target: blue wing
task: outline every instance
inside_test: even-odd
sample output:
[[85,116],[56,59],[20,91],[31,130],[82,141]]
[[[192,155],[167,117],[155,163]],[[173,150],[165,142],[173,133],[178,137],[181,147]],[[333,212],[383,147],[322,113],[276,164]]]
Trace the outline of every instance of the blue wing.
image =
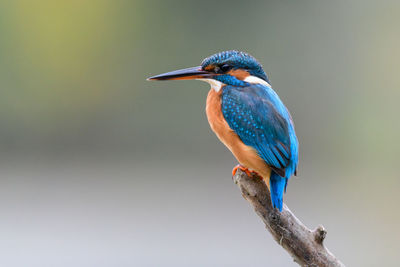
[[291,137],[290,132],[292,127],[290,115],[279,98],[273,90],[263,85],[256,84],[252,84],[246,87],[240,87],[226,86],[223,91],[222,96],[222,112],[228,124],[238,135],[245,144],[256,149],[261,158],[281,177],[286,177],[286,169],[291,162],[292,151],[291,146]]

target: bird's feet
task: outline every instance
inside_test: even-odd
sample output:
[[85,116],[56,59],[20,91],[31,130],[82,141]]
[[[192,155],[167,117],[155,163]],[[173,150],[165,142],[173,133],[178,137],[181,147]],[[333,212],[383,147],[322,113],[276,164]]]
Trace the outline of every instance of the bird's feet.
[[232,173],[232,178],[236,173],[238,169],[239,169],[243,171],[248,175],[246,176],[252,177],[257,176],[261,177],[257,172],[253,171],[251,171],[247,168],[239,164],[233,168]]

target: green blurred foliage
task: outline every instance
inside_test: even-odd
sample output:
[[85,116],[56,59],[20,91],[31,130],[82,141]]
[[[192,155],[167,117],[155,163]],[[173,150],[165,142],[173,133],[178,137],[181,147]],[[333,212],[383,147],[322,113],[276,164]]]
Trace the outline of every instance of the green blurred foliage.
[[399,111],[399,81],[397,75],[400,56],[397,48],[400,42],[398,31],[400,20],[396,15],[400,3],[387,1],[379,5],[372,1],[338,1],[334,3],[307,1],[298,2],[256,1],[249,5],[224,2],[203,1],[201,5],[188,1],[162,2],[163,1],[5,1],[0,4],[0,57],[0,81],[2,89],[0,93],[0,144],[3,155],[34,153],[57,153],[109,151],[152,156],[163,150],[174,150],[178,155],[185,152],[184,147],[200,150],[199,155],[207,155],[214,145],[206,127],[203,110],[207,86],[189,82],[152,84],[145,82],[147,76],[177,68],[198,65],[204,57],[221,50],[236,49],[248,51],[261,61],[271,78],[273,86],[282,97],[294,116],[301,145],[301,158],[310,161],[320,160],[322,164],[341,164],[343,168],[354,169],[354,165],[394,171],[397,152],[400,146],[397,140],[400,130],[397,118]]
[[188,82],[178,83],[151,84],[144,81],[147,76],[177,68],[199,64],[204,57],[221,50],[236,49],[248,51],[257,57],[264,65],[271,78],[273,85],[293,113],[301,143],[302,159],[339,162],[351,169],[354,164],[379,166],[386,169],[394,166],[399,145],[397,141],[400,131],[397,121],[399,89],[397,74],[400,56],[396,48],[400,42],[398,31],[400,20],[396,14],[400,4],[395,1],[377,5],[374,1],[338,1],[334,3],[307,1],[298,2],[256,1],[249,5],[235,3],[204,1],[201,5],[188,1],[162,2],[163,1],[5,1],[0,4],[0,57],[0,80],[2,89],[0,99],[1,145],[4,155],[33,151],[66,153],[71,150],[91,153],[100,150],[124,151],[135,154],[142,153],[152,155],[158,151],[160,146],[181,153],[179,146],[205,147],[203,153],[214,146],[206,146],[210,139],[202,111],[206,90],[206,86]]

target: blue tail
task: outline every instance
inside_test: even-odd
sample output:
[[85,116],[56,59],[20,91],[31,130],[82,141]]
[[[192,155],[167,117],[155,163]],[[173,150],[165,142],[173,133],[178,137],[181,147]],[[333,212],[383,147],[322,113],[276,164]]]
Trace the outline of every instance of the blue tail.
[[281,210],[282,212],[283,200],[283,194],[286,188],[287,180],[287,178],[282,177],[272,171],[270,179],[270,185],[271,201],[274,208],[278,208],[280,212]]

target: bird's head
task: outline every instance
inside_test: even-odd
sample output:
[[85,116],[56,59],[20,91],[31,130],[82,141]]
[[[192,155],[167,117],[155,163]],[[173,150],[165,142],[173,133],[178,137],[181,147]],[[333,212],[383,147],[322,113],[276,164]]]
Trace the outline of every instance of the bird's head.
[[269,80],[260,63],[252,56],[246,53],[232,50],[234,51],[226,51],[215,54],[204,59],[200,66],[168,72],[148,78],[148,80],[188,80],[193,79],[202,80],[210,83],[214,90],[218,91],[225,85],[242,86],[246,86],[250,83],[260,83],[269,86]]

